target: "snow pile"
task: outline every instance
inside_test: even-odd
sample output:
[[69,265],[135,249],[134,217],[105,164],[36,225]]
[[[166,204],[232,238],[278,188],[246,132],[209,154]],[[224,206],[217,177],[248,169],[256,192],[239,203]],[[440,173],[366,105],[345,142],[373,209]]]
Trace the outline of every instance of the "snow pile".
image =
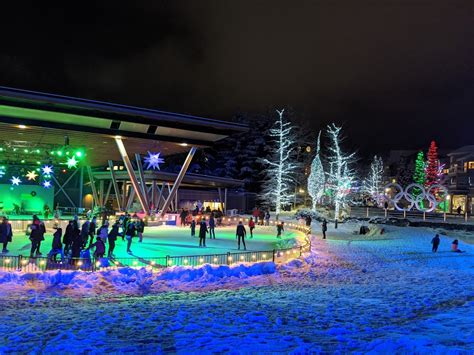
[[98,293],[105,291],[119,293],[149,293],[155,291],[161,291],[164,282],[171,286],[170,282],[174,282],[178,289],[180,284],[188,284],[187,287],[195,287],[201,289],[209,284],[223,281],[228,282],[263,275],[276,273],[276,265],[272,262],[262,262],[253,264],[243,264],[215,266],[207,264],[200,267],[171,267],[158,271],[147,268],[121,268],[90,273],[79,271],[52,271],[36,273],[0,272],[0,285],[8,286],[9,291],[18,291],[25,288],[40,291],[48,290],[53,288],[78,294],[82,293],[87,294],[91,291]]

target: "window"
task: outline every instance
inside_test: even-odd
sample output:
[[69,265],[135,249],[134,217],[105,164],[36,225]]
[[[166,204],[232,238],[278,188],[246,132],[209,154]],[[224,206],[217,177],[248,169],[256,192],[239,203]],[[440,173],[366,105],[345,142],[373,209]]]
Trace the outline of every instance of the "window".
[[466,162],[464,162],[464,172],[466,172],[468,168],[468,163]]
[[474,169],[474,161],[469,161],[468,164],[468,169]]

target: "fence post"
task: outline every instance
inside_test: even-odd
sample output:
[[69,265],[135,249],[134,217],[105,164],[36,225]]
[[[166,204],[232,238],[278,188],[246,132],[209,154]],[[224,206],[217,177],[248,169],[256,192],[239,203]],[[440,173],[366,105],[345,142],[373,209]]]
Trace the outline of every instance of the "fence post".
[[423,221],[426,221],[426,213],[424,210],[423,215]]
[[227,256],[226,261],[227,265],[230,265],[230,255],[231,257],[230,252],[227,252]]
[[444,212],[443,217],[444,222],[446,222],[446,212]]
[[275,249],[273,249],[272,254],[272,261],[275,262]]
[[469,221],[468,220],[468,214],[469,213],[465,212],[465,222]]
[[406,219],[406,210],[404,210],[403,213],[404,219]]
[[366,216],[368,219],[369,215],[369,209],[367,206],[366,211]]
[[300,251],[300,258],[302,255],[302,246],[299,247]]
[[387,218],[387,209],[385,209],[385,213],[383,214],[385,214],[385,218]]
[[18,271],[22,271],[22,262],[23,256],[21,255],[19,255],[17,259],[18,265],[17,264]]
[[164,267],[169,267],[169,263],[170,257],[169,255],[166,255],[166,266]]

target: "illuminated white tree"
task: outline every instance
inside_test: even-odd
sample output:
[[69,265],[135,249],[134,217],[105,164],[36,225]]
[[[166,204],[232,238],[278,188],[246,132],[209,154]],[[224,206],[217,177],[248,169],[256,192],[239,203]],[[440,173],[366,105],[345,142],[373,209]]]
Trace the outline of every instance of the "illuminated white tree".
[[327,126],[327,133],[330,139],[328,162],[331,168],[327,176],[327,184],[328,188],[331,193],[335,207],[335,220],[339,218],[341,206],[345,205],[348,195],[350,194],[352,185],[355,179],[355,175],[351,167],[354,160],[355,153],[347,154],[343,152],[340,146],[342,140],[341,133],[341,127],[332,124]]
[[317,142],[316,153],[311,165],[311,171],[309,175],[307,184],[308,188],[308,192],[312,199],[312,207],[313,211],[316,211],[316,204],[319,203],[324,192],[325,182],[325,174],[323,166],[321,161],[320,154],[320,140],[321,132],[319,132]]
[[274,153],[270,159],[262,159],[263,164],[267,166],[265,173],[266,178],[263,184],[263,191],[261,197],[267,204],[274,206],[277,214],[281,212],[282,207],[291,203],[293,182],[295,170],[298,164],[293,161],[295,137],[291,123],[286,121],[283,116],[284,110],[277,110],[278,118],[269,132],[274,148]]
[[373,160],[370,166],[370,170],[368,175],[364,181],[363,187],[363,191],[371,196],[373,200],[379,202],[380,198],[383,194],[383,179],[384,167],[382,158],[375,155]]

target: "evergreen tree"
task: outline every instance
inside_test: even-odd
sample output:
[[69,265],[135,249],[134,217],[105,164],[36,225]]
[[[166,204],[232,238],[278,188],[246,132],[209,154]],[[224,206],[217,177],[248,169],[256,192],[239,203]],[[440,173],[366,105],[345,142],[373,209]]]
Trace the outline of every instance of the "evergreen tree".
[[[421,151],[418,152],[415,164],[415,171],[413,177],[414,182],[423,186],[425,185],[426,176],[425,175],[425,168],[426,166],[424,157],[424,153]],[[421,192],[417,190],[419,189],[414,189],[414,193],[417,195]]]
[[396,177],[396,179],[397,183],[403,187],[405,187],[412,183],[413,183],[414,167],[414,162],[412,159],[408,159],[407,157],[402,156],[399,161],[398,166]]
[[325,174],[321,160],[320,155],[320,139],[321,131],[318,136],[317,142],[316,153],[311,165],[311,170],[310,174],[308,178],[307,186],[308,192],[312,199],[312,208],[314,212],[316,209],[316,205],[320,200],[324,192],[325,182]]
[[428,153],[428,159],[426,167],[426,173],[425,186],[428,188],[440,182],[440,165],[438,157],[437,148],[435,141],[432,141]]

